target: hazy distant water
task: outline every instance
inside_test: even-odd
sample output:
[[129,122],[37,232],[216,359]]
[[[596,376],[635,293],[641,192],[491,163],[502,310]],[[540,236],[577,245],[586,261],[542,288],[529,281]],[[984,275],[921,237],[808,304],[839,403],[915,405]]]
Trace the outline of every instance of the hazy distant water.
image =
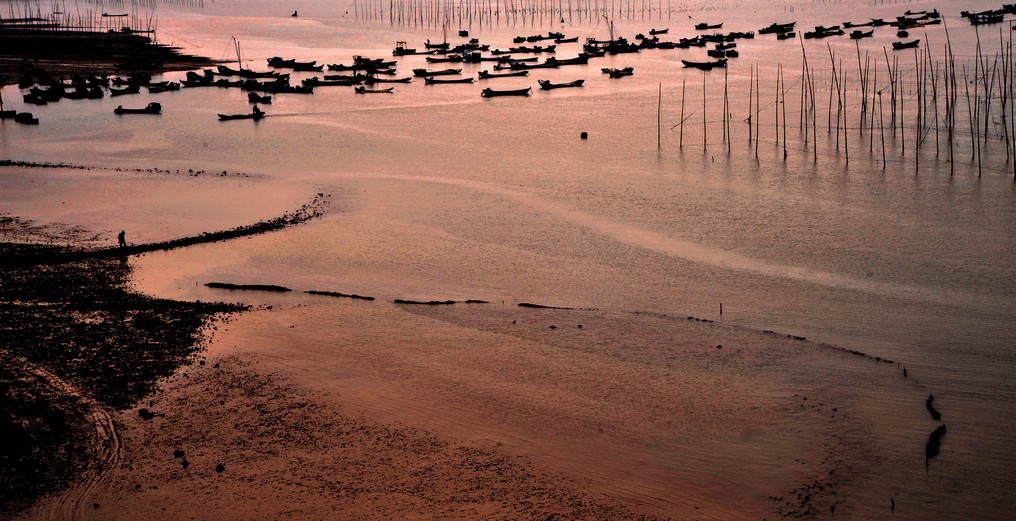
[[[705,59],[703,49],[649,51],[594,60],[587,66],[532,71],[529,77],[489,81],[492,88],[536,87],[535,79],[586,80],[585,88],[534,92],[530,98],[481,99],[482,81],[472,85],[397,85],[395,95],[356,96],[347,88],[320,88],[313,96],[281,95],[266,110],[272,117],[258,123],[216,121],[215,113],[249,111],[244,92],[201,88],[156,96],[165,113],[157,118],[117,118],[111,108],[148,103],[148,95],[30,107],[43,121],[39,128],[0,125],[0,157],[24,160],[264,174],[257,180],[204,180],[219,199],[187,193],[169,205],[182,215],[171,220],[143,213],[132,222],[141,240],[195,233],[236,217],[200,218],[204,207],[227,198],[236,215],[259,214],[317,191],[333,192],[332,211],[321,223],[238,247],[228,258],[201,263],[181,255],[182,268],[162,277],[141,270],[150,287],[166,289],[213,277],[376,295],[382,298],[455,299],[475,298],[719,318],[724,322],[808,337],[902,362],[939,401],[950,430],[947,449],[960,467],[953,478],[989,487],[988,505],[1012,503],[989,493],[1003,491],[1013,460],[1013,345],[1016,340],[1016,192],[1002,142],[992,138],[980,179],[970,163],[967,132],[952,177],[944,153],[926,140],[919,167],[914,165],[912,123],[904,130],[905,144],[889,139],[889,166],[883,169],[879,144],[858,131],[859,96],[850,96],[848,154],[825,129],[830,48],[856,85],[857,49],[846,37],[806,42],[809,63],[817,73],[819,152],[804,148],[799,127],[801,44],[761,36],[738,43],[742,56],[732,62],[727,76],[734,138],[729,150],[721,138],[723,70],[706,74],[681,67],[680,59]],[[161,40],[213,58],[234,59],[233,35],[253,69],[264,69],[270,55],[348,64],[352,55],[389,56],[396,41],[442,40],[442,30],[356,20],[348,5],[313,2],[291,4],[230,2],[194,7],[163,5],[157,10]],[[946,16],[953,44],[962,59],[971,60],[974,34],[951,3],[787,3],[768,6],[731,2],[704,11],[673,4],[671,16],[616,18],[614,32],[631,38],[654,27],[671,27],[667,40],[691,35],[698,21],[724,21],[724,30],[755,30],[774,21],[800,21],[799,30],[938,7]],[[461,27],[495,48],[508,48],[512,36],[559,30],[570,36],[607,38],[608,26],[600,19],[551,23],[548,16],[542,26],[450,24],[450,41]],[[757,159],[747,137],[749,63],[760,65],[763,109]],[[774,135],[776,64],[784,64],[791,143],[786,161]],[[859,46],[878,60],[878,82],[886,82],[882,47],[897,39],[887,27]],[[492,65],[428,65],[418,56],[399,58],[399,77],[418,67],[461,67],[469,75]],[[945,30],[935,26],[911,33],[928,39],[940,57]],[[610,81],[598,69],[634,65],[636,76]],[[96,226],[119,230],[122,215],[90,216]],[[998,26],[989,26],[980,33],[985,48],[998,48]],[[578,53],[578,44],[563,44],[556,55],[566,59]],[[657,149],[657,104],[662,98],[662,146]],[[706,99],[707,147],[702,144],[703,79]],[[903,68],[913,69],[913,53],[899,53]],[[998,7],[987,1],[961,6],[971,10]],[[5,89],[5,101],[19,98],[16,89]],[[686,120],[681,144],[682,96]],[[61,214],[69,221],[87,210]],[[974,478],[992,476],[988,486]]]

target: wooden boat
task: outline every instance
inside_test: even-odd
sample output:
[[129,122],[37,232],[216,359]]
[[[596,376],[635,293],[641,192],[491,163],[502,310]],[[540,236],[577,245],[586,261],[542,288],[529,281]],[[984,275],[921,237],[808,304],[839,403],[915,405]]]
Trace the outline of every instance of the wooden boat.
[[542,89],[548,90],[560,88],[581,87],[584,83],[584,79],[580,79],[565,83],[553,83],[548,80],[536,80]]
[[161,104],[156,102],[151,102],[146,107],[135,109],[122,107],[122,105],[114,109],[114,113],[118,115],[131,114],[161,114]]
[[317,65],[316,61],[302,62],[297,61],[294,59],[284,59],[280,57],[272,57],[267,60],[268,66],[276,68],[287,68],[299,71],[320,71],[323,69],[323,65]]
[[505,90],[496,90],[489,88],[484,88],[481,92],[482,97],[511,96],[529,96],[531,91],[531,87],[527,87],[523,89]]
[[894,50],[900,50],[904,49],[917,48],[920,42],[919,38],[918,40],[914,40],[906,42],[900,41],[891,43]]
[[808,39],[823,38],[836,35],[843,35],[844,31],[837,26],[829,27],[818,26],[812,31],[804,32],[804,38]]
[[110,96],[117,96],[131,94],[136,94],[140,92],[140,85],[130,85],[121,89],[110,87]]
[[780,34],[780,32],[786,32],[792,30],[794,26],[799,22],[793,21],[786,23],[779,23],[775,21],[759,29],[759,35],[763,35]]
[[511,70],[528,70],[533,69],[558,68],[561,64],[551,59],[549,59],[542,63],[534,63],[512,62],[508,65]]
[[903,38],[909,38],[909,32],[905,30],[901,30],[897,32],[897,37],[902,39]]
[[260,95],[254,92],[248,92],[248,101],[251,103],[272,104],[272,96],[268,95]]
[[430,49],[448,49],[451,45],[447,42],[436,44],[432,44],[429,39],[424,44],[425,48]]
[[714,68],[721,68],[726,66],[727,62],[727,58],[722,58],[714,61],[704,62],[700,62],[685,60],[681,60],[685,67],[692,68],[696,68],[702,70],[711,70]]
[[865,31],[858,30],[854,30],[849,35],[851,39],[861,39],[865,38],[872,37],[873,33],[873,30]]
[[457,75],[461,73],[462,69],[448,69],[431,71],[426,69],[419,68],[417,69],[413,69],[414,76],[421,77],[429,77],[449,75]]
[[573,43],[578,42],[579,38],[580,37],[573,37],[569,38],[559,38],[554,40],[554,44]]
[[619,78],[624,76],[633,75],[633,67],[626,67],[621,69],[613,68],[602,68],[601,71],[602,73],[607,74],[612,78]]
[[481,70],[478,74],[479,79],[501,78],[508,77],[521,77],[528,76],[528,71],[524,70],[520,70],[508,72],[500,73],[492,73],[485,70]]
[[777,36],[776,36],[778,40],[782,40],[791,39],[796,37],[796,32],[790,31],[792,32],[777,33]]
[[409,83],[412,81],[412,77],[394,78],[380,78],[369,76],[363,79],[363,83],[367,85],[371,85],[379,83]]
[[390,87],[382,89],[368,89],[362,86],[354,87],[354,91],[359,94],[364,94],[387,93],[392,93],[395,87]]
[[341,86],[353,86],[363,83],[362,79],[336,80],[323,80],[316,77],[301,80],[301,85],[312,87]]
[[0,110],[0,119],[12,119],[16,116],[17,112],[14,110]]
[[255,71],[248,69],[233,69],[227,66],[219,65],[217,67],[218,74],[224,76],[238,76],[246,78],[276,78],[285,76],[288,77],[288,74],[280,74],[274,71]]
[[557,45],[550,45],[545,47],[541,46],[525,47],[527,46],[514,47],[510,47],[508,52],[513,53],[521,54],[530,53],[554,53]]
[[464,61],[463,55],[446,55],[443,57],[433,57],[429,56],[424,59],[429,63],[460,63]]
[[465,78],[449,79],[442,79],[431,77],[425,77],[425,85],[442,84],[471,83],[474,81],[472,77]]
[[669,32],[669,28],[659,29],[652,28],[654,29],[650,29],[649,34],[652,35],[666,34]]
[[264,113],[255,107],[255,111],[251,113],[239,114],[218,114],[219,120],[235,120],[246,119],[259,120],[266,116]]
[[160,93],[164,92],[180,90],[181,86],[178,82],[160,82],[148,85],[148,91],[151,93]]
[[706,30],[717,29],[722,28],[723,23],[715,24],[711,24],[704,22],[695,25],[694,28],[697,30]]
[[39,124],[39,119],[31,114],[33,113],[24,112],[16,113],[13,119],[17,122],[22,124],[35,125]]

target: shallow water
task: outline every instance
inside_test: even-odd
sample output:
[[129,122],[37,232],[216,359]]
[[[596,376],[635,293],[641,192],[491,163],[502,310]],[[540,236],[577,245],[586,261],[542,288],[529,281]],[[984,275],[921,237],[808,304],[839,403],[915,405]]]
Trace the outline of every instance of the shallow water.
[[[801,45],[762,35],[740,43],[726,77],[733,121],[730,148],[722,138],[723,70],[706,74],[681,67],[679,59],[701,59],[702,49],[645,51],[489,83],[496,88],[535,86],[535,79],[587,79],[583,89],[537,90],[528,98],[481,99],[482,81],[472,85],[397,85],[395,95],[356,96],[347,88],[320,88],[311,96],[279,95],[261,122],[216,122],[215,113],[248,111],[244,92],[212,88],[31,107],[43,123],[37,128],[0,123],[0,156],[11,159],[174,171],[161,173],[3,169],[3,212],[84,226],[112,236],[122,227],[138,243],[240,225],[294,208],[318,192],[333,194],[326,217],[282,233],[139,258],[139,287],[149,292],[188,298],[222,298],[196,285],[215,280],[363,294],[383,299],[480,299],[511,304],[522,301],[602,310],[604,314],[640,312],[716,319],[727,325],[806,337],[900,362],[918,382],[909,399],[908,423],[923,419],[923,393],[933,393],[949,430],[942,453],[920,483],[907,487],[919,518],[1005,517],[1013,463],[1013,343],[1016,338],[1016,191],[1002,140],[988,140],[981,177],[970,161],[969,131],[958,136],[952,176],[943,137],[937,156],[931,131],[915,164],[913,122],[899,135],[886,130],[888,165],[883,169],[880,134],[859,130],[858,53],[878,59],[878,83],[887,81],[882,47],[895,39],[889,27],[857,45],[846,37],[806,41],[805,49],[816,79],[818,150],[799,128]],[[388,56],[397,39],[416,45],[443,38],[441,28],[404,27],[357,19],[339,4],[300,3],[300,18],[289,17],[290,7],[233,1],[197,8],[166,4],[158,8],[160,39],[213,58],[234,59],[233,35],[256,70],[272,55],[347,64],[352,55]],[[975,34],[950,4],[786,3],[763,8],[730,2],[709,10],[677,6],[668,18],[617,18],[614,31],[628,36],[669,25],[669,39],[692,35],[696,21],[724,20],[724,30],[755,30],[774,21],[799,20],[798,30],[937,7],[944,13],[958,57],[972,67]],[[494,47],[507,48],[513,36],[553,31],[605,39],[609,32],[603,18],[552,24],[460,26]],[[848,142],[825,129],[831,50],[848,73]],[[294,321],[315,332],[300,339],[308,354],[285,354],[301,368],[329,362],[318,354],[337,333],[317,311],[295,314]],[[761,68],[761,137],[757,157],[745,123],[750,63]],[[788,157],[775,139],[774,97],[777,64],[785,65]],[[114,117],[114,106],[143,106],[150,98],[164,104],[161,117]],[[870,428],[892,438],[917,427],[886,418]],[[941,25],[920,32],[939,60],[946,35]],[[419,323],[419,337],[441,344],[447,323]],[[877,418],[896,398],[872,396],[863,423]],[[426,65],[422,56],[398,58],[399,77]],[[598,68],[632,65],[637,73],[611,81]],[[376,326],[392,333],[405,316],[389,309]],[[979,32],[985,49],[998,48],[997,25]],[[913,54],[899,53],[906,81],[912,82]],[[878,484],[891,488],[910,471],[891,471]],[[865,375],[830,384],[857,392]],[[634,338],[648,337],[649,324],[626,324]],[[292,342],[278,332],[263,348],[269,351]],[[908,119],[916,117],[913,88],[906,86]],[[578,44],[562,44],[557,57],[576,55]],[[473,75],[485,65],[454,65]],[[657,148],[657,103],[660,107],[661,146]],[[739,417],[738,408],[724,408],[723,418]],[[296,299],[293,303],[317,309],[319,302]],[[7,88],[3,99],[19,99],[17,89]],[[919,450],[924,434],[906,440]],[[472,336],[491,325],[466,326]],[[703,147],[703,85],[707,126]],[[998,7],[981,1],[970,10]],[[873,485],[858,497],[876,497]],[[255,344],[259,335],[236,333]]]

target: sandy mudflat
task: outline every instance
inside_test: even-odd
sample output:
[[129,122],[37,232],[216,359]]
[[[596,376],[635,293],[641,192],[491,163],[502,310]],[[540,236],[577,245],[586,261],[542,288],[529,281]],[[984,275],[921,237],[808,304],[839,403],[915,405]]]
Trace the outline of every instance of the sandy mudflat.
[[118,417],[122,448],[120,466],[109,472],[83,509],[86,518],[95,519],[579,519],[655,519],[638,513],[622,502],[584,492],[581,483],[538,471],[524,461],[505,456],[496,446],[450,442],[413,428],[379,424],[350,411],[323,406],[319,397],[293,389],[286,378],[260,372],[258,358],[231,356],[201,366],[195,364],[167,383],[168,390],[145,403],[152,412],[163,415],[146,421],[130,410]]

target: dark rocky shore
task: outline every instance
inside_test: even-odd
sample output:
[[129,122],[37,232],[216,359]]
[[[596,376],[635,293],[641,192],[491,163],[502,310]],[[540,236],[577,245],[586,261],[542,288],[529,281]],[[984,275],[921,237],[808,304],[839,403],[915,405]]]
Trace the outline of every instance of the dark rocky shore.
[[0,491],[0,518],[22,510],[42,495],[69,486],[93,458],[90,440],[94,426],[87,414],[91,404],[113,409],[126,409],[157,389],[158,381],[195,356],[200,348],[203,328],[215,314],[239,310],[236,305],[180,302],[146,297],[131,292],[127,286],[132,270],[125,258],[85,258],[63,263],[39,263],[7,262],[13,257],[36,257],[66,253],[62,248],[6,243],[0,245],[0,315],[0,439]]

